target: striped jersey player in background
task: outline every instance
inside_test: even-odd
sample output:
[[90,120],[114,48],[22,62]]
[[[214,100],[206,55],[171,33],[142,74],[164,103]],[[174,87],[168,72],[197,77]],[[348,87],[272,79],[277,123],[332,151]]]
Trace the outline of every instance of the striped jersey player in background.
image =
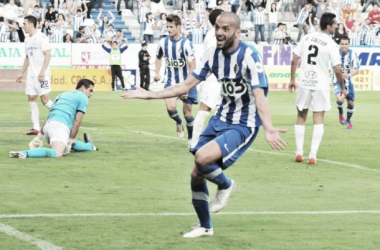
[[350,40],[347,36],[343,36],[340,40],[341,69],[342,71],[344,82],[344,86],[347,92],[347,97],[346,95],[347,103],[347,119],[344,118],[343,112],[343,108],[344,98],[340,95],[341,91],[341,88],[338,82],[337,77],[333,73],[333,79],[334,91],[337,99],[336,103],[339,111],[339,120],[342,125],[346,125],[348,129],[353,129],[353,126],[351,122],[351,118],[354,112],[354,102],[355,98],[354,85],[352,79],[352,77],[358,74],[360,66],[359,61],[357,54],[353,50],[349,49]]
[[[162,58],[166,57],[166,70],[167,74],[166,77],[167,81],[164,87],[164,89],[184,81],[191,73],[195,69],[196,63],[194,53],[193,45],[186,37],[181,35],[181,17],[172,14],[167,16],[167,25],[169,36],[161,39],[157,49],[157,55],[155,67],[155,75],[154,80],[159,81],[161,77],[159,73],[162,63]],[[194,116],[192,114],[192,105],[197,103],[197,92],[196,88],[192,88],[188,92],[181,95],[165,99],[165,102],[169,116],[176,122],[176,128],[178,136],[182,139],[184,136],[183,122],[177,110],[177,98],[179,97],[183,103],[183,113],[186,121],[186,125],[188,133],[188,146],[190,145],[192,137]]]
[[[209,123],[201,135],[198,143],[191,151],[195,156],[195,165],[191,174],[192,202],[198,217],[200,225],[184,235],[185,238],[193,238],[203,236],[212,236],[213,234],[210,212],[217,212],[224,208],[229,198],[236,186],[235,182],[227,177],[223,172],[231,165],[246,151],[256,138],[260,126],[263,125],[265,132],[265,138],[272,148],[280,150],[284,148],[286,143],[281,139],[280,134],[287,131],[273,128],[268,104],[266,100],[266,95],[268,91],[268,81],[263,66],[261,56],[255,47],[246,44],[240,40],[240,18],[234,13],[229,12],[221,14],[217,19],[215,26],[215,33],[217,41],[216,46],[205,54],[200,65],[185,81],[160,91],[154,92],[148,92],[143,89],[122,95],[123,98],[159,99],[177,96],[186,93],[200,82],[205,81],[209,73],[214,74],[222,86],[222,91],[223,100],[215,115],[210,119]],[[207,180],[218,185],[216,197],[209,207],[209,194],[207,186]]]

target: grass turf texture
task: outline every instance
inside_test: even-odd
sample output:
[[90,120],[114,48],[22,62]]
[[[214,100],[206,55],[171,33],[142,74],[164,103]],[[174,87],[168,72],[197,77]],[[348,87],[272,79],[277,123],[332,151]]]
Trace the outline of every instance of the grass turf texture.
[[[61,159],[8,159],[8,151],[27,149],[31,136],[23,136],[22,132],[32,128],[25,96],[22,92],[0,92],[1,104],[0,139],[0,223],[10,226],[22,232],[66,249],[335,249],[379,249],[380,214],[295,214],[213,215],[214,237],[184,240],[181,236],[197,224],[196,215],[150,216],[109,216],[34,218],[1,218],[1,215],[23,214],[128,213],[193,213],[189,181],[194,159],[186,147],[187,141],[176,138],[174,121],[169,119],[163,101],[122,100],[119,96],[122,92],[96,93],[92,97],[79,134],[81,141],[83,132],[90,132],[100,152],[74,153]],[[296,114],[294,103],[295,96],[285,92],[271,92],[268,98],[275,127],[288,129],[288,133],[282,136],[288,143],[286,150],[279,152],[271,150],[264,138],[263,128],[250,150],[225,173],[236,181],[239,186],[223,212],[283,212],[306,211],[380,211],[380,170],[379,151],[380,128],[378,124],[380,113],[379,92],[358,92],[353,120],[354,130],[350,131],[338,123],[338,113],[332,96],[332,110],[326,113],[324,137],[318,154],[319,162],[312,167],[294,162],[295,145],[293,127]],[[39,249],[32,244],[0,232],[0,249]],[[306,128],[305,157],[309,154],[312,129],[312,116],[310,112]],[[46,117],[47,109],[39,103],[41,120]],[[209,183],[210,196],[213,200],[216,187]],[[348,165],[325,162],[321,159],[344,163]]]

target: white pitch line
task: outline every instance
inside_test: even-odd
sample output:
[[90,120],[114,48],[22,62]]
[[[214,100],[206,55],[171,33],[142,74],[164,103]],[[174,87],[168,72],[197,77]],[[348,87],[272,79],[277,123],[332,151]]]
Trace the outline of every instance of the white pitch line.
[[[74,213],[72,214],[0,214],[0,219],[9,219],[32,218],[50,218],[73,217],[161,217],[184,216],[195,216],[195,213]],[[221,212],[212,215],[224,216],[222,215],[258,215],[256,216],[265,215],[332,215],[336,214],[340,215],[351,214],[380,214],[380,210],[358,210],[348,211],[342,210],[344,211],[276,211],[248,212]]]
[[[374,172],[379,173],[380,173],[380,170],[366,167],[355,164],[351,164],[342,162],[323,159],[318,158],[318,161],[336,165],[357,169]],[[294,157],[294,155],[285,153],[281,153],[273,151],[268,151],[253,149],[249,148],[248,150],[251,151],[268,154],[282,156],[290,157]],[[148,136],[152,136],[178,140],[178,137],[168,136],[157,134],[140,131],[134,131],[134,133],[148,135]]]
[[43,250],[62,250],[62,248],[55,245],[49,242],[39,239],[36,238],[22,232],[14,228],[4,224],[0,223],[0,232],[2,232],[10,236],[13,236],[19,239],[27,242],[37,246],[38,247]]

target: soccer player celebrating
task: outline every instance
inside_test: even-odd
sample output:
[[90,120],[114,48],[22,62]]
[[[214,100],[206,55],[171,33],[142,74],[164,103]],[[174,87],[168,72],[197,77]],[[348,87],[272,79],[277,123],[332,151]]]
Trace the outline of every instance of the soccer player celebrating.
[[337,27],[336,15],[332,13],[326,13],[322,15],[320,23],[321,32],[313,32],[303,37],[295,49],[291,67],[291,79],[288,87],[291,94],[298,86],[295,80],[295,76],[298,63],[300,59],[302,72],[299,77],[299,87],[297,92],[296,105],[298,113],[295,126],[296,156],[296,162],[303,162],[303,148],[305,129],[305,124],[309,108],[313,110],[314,129],[312,139],[311,150],[309,156],[308,164],[313,165],[316,163],[316,157],[324,132],[324,113],[331,108],[330,97],[329,62],[331,60],[339,84],[342,90],[341,94],[346,96],[346,91],[343,84],[340,56],[335,43],[329,36],[334,33]]
[[[49,114],[41,132],[29,144],[31,150],[17,151],[10,151],[9,156],[12,158],[52,158],[61,157],[69,152],[71,148],[76,151],[94,151],[98,149],[93,144],[92,140],[88,133],[85,133],[84,137],[85,143],[75,140],[77,134],[79,130],[83,117],[86,112],[89,101],[89,99],[93,94],[94,83],[87,79],[83,79],[78,82],[75,91],[71,91],[60,94],[55,100],[50,110]],[[52,148],[42,148],[44,136],[46,138],[51,147]]]
[[26,39],[25,43],[26,55],[21,72],[17,77],[16,82],[21,82],[24,73],[27,69],[26,91],[25,92],[28,96],[29,107],[31,112],[31,119],[34,127],[29,131],[25,132],[24,135],[37,135],[40,130],[39,111],[37,103],[37,96],[40,96],[41,101],[49,110],[53,102],[50,99],[49,94],[51,91],[51,85],[50,83],[51,79],[49,66],[51,55],[50,51],[49,38],[44,34],[36,30],[37,20],[34,16],[29,15],[29,16],[24,17],[24,21],[23,25],[25,32],[29,34],[29,38]]
[[[197,144],[191,151],[195,156],[195,165],[191,174],[191,180],[192,202],[198,217],[200,225],[184,235],[185,239],[213,235],[213,230],[210,212],[216,213],[225,207],[229,198],[236,187],[235,182],[227,177],[223,172],[231,165],[246,151],[256,138],[260,126],[263,125],[265,132],[265,138],[272,148],[280,150],[284,148],[286,144],[280,137],[280,133],[286,132],[286,130],[273,128],[268,104],[266,100],[266,95],[268,91],[268,81],[263,66],[261,56],[255,47],[246,44],[239,39],[241,34],[239,17],[235,13],[230,12],[219,15],[215,24],[216,46],[208,51],[204,56],[201,64],[185,81],[160,91],[150,92],[141,89],[121,96],[125,98],[158,99],[173,97],[186,93],[198,84],[206,79],[209,73],[214,74],[222,86],[221,90],[223,99],[221,104],[216,113],[210,120]],[[209,205],[209,194],[206,180],[216,184],[218,188],[214,201]]]
[[[221,87],[214,75],[210,75],[205,82],[203,82],[199,85],[200,101],[199,110],[195,118],[194,123],[193,135],[191,144],[191,148],[194,148],[198,141],[200,135],[203,129],[204,124],[211,110],[214,109],[220,100],[220,91]],[[214,48],[216,44],[215,29],[215,23],[218,16],[224,12],[222,9],[215,9],[210,12],[209,16],[209,20],[212,26],[212,27],[207,33],[204,42],[204,50],[205,54],[210,48]]]
[[342,125],[346,125],[348,129],[353,129],[353,126],[351,122],[351,118],[353,114],[354,110],[354,102],[355,98],[354,85],[352,81],[352,77],[358,74],[360,66],[357,54],[349,48],[350,40],[347,36],[343,36],[340,40],[340,51],[342,66],[341,64],[341,69],[343,74],[344,84],[345,89],[347,92],[346,98],[348,103],[347,108],[347,121],[344,117],[343,112],[343,107],[344,99],[341,95],[341,89],[336,77],[334,73],[333,77],[334,91],[337,99],[336,103],[339,111],[339,121]]
[[[184,36],[181,35],[181,19],[179,16],[171,14],[166,17],[169,36],[161,39],[157,49],[157,56],[155,66],[155,75],[154,80],[158,82],[161,78],[159,74],[162,62],[162,57],[166,57],[167,77],[167,82],[164,87],[165,88],[175,85],[185,80],[195,68],[196,64],[193,47],[192,43]],[[176,130],[179,138],[184,138],[184,131],[181,118],[178,113],[177,108],[177,98],[179,97],[183,103],[183,113],[185,117],[188,133],[189,147],[191,142],[193,130],[193,124],[194,118],[192,114],[192,105],[197,103],[197,92],[196,88],[192,88],[187,93],[169,98],[165,98],[165,102],[168,114],[176,123]]]

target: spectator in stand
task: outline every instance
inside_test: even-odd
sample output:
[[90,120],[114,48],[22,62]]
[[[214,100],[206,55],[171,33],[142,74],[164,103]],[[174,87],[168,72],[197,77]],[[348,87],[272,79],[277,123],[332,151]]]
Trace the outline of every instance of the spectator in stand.
[[206,4],[204,0],[196,0],[194,4],[194,8],[195,12],[200,13],[205,12],[206,10]]
[[72,18],[72,28],[74,33],[73,34],[75,38],[77,38],[76,33],[80,32],[79,31],[79,27],[83,25],[85,19],[86,19],[85,15],[87,11],[86,9],[83,13],[81,9],[77,9],[76,11],[76,15],[73,15]]
[[124,38],[124,36],[122,30],[118,29],[116,32],[116,35],[114,41],[117,41],[119,45],[119,47],[123,47],[127,45],[128,45],[128,39]]
[[354,25],[355,27],[355,20],[353,19],[353,15],[349,14],[351,15],[347,15],[347,18],[344,23],[345,24],[345,28],[349,30],[351,30]]
[[260,33],[261,41],[263,42],[265,41],[264,32],[265,28],[264,23],[265,25],[265,17],[266,11],[260,4],[258,7],[254,9],[255,15],[255,43],[258,44],[258,37]]
[[35,17],[37,20],[38,25],[37,25],[39,28],[42,20],[42,15],[41,11],[39,7],[39,5],[35,5],[31,13],[31,15]]
[[274,30],[273,35],[273,45],[283,45],[285,40],[287,36],[287,35],[285,31],[286,26],[282,23],[278,23],[277,28]]
[[51,23],[55,23],[57,20],[58,16],[58,12],[56,11],[55,10],[53,6],[49,6],[48,10],[45,15],[45,20],[47,20]]
[[[108,29],[103,32],[102,37],[105,40],[111,42],[116,38],[116,32],[115,32],[113,24],[109,24],[108,27]],[[112,47],[112,42],[111,45]]]
[[203,44],[203,29],[201,21],[198,18],[196,22],[196,23],[192,31],[192,43],[195,44]]
[[9,3],[5,5],[4,10],[4,18],[5,24],[11,24],[15,21],[17,20],[18,16],[18,8],[16,4],[15,6],[15,1],[13,0],[9,0]]
[[67,33],[64,38],[64,43],[73,43],[73,40],[70,34]]
[[7,42],[8,39],[7,26],[4,21],[4,17],[2,16],[0,16],[0,42]]
[[167,17],[166,13],[161,13],[160,16],[160,20],[157,22],[156,27],[160,29],[160,39],[164,38],[164,37],[168,36],[167,24],[166,17]]
[[362,13],[365,13],[370,4],[380,6],[380,0],[367,0],[365,6],[363,8]]
[[316,3],[317,7],[316,8],[316,17],[318,20],[319,21],[324,13],[328,10],[328,8],[329,4],[325,2],[327,1],[325,0],[321,0],[317,2]]
[[48,20],[45,20],[41,29],[42,34],[43,33],[49,38],[51,34],[51,30],[50,23]]
[[158,16],[158,13],[166,12],[166,10],[164,6],[163,0],[151,0],[151,12],[152,12],[154,17]]
[[155,25],[153,17],[153,14],[150,12],[149,11],[146,15],[146,21],[144,24],[144,30],[143,32],[144,36],[144,40],[149,44],[149,43],[153,43],[154,37],[153,28]]
[[[133,0],[124,0],[125,8],[126,9],[132,10],[131,11],[132,13],[133,9]],[[117,3],[117,7],[118,15],[121,15],[120,4],[121,6],[121,0],[118,0]]]
[[94,23],[91,27],[92,31],[92,33],[96,36],[97,40],[100,40],[101,36],[101,33],[97,27],[96,23],[95,25]]
[[302,34],[302,30],[306,36],[307,33],[308,35],[308,26],[306,22],[309,17],[310,12],[312,12],[312,5],[309,3],[307,3],[301,10],[300,12],[296,23],[297,23],[299,31],[297,41],[298,42],[300,41]]
[[318,22],[319,21],[313,21],[315,22],[310,22],[309,26],[308,31],[309,34],[315,32],[319,32],[320,30],[320,26]]
[[293,13],[293,9],[294,5],[293,0],[282,0],[282,7],[283,7],[282,9],[283,13],[287,12],[287,18],[290,18],[288,13]]
[[359,46],[360,44],[360,31],[356,29],[356,26],[354,25],[353,24],[352,28],[347,30],[348,36],[350,40],[350,45],[355,46]]
[[369,13],[368,18],[372,19],[371,20],[371,22],[374,22],[378,24],[380,23],[380,16],[379,5],[375,4],[374,6],[373,4],[373,8]]
[[55,23],[56,24],[52,26],[52,43],[63,43],[64,39],[64,38],[66,31],[65,27],[63,27],[62,23],[59,21]]
[[184,34],[185,34],[188,39],[192,42],[192,31],[195,26],[196,20],[196,19],[193,15],[192,11],[190,10],[188,14],[187,13],[185,5],[183,5],[184,21],[184,27],[186,31]]
[[231,11],[234,13],[239,13],[242,5],[241,2],[241,0],[229,0],[229,2],[231,6]]
[[[268,18],[268,35],[267,42],[270,43],[272,39],[272,34],[275,29],[276,31],[276,25],[278,30],[279,27],[278,18],[277,6],[276,3],[273,3],[272,2],[270,11],[267,13],[269,13]],[[274,34],[273,37],[274,39]],[[278,22],[278,26],[277,24]],[[274,44],[276,44],[275,42]]]
[[355,10],[351,8],[351,4],[347,4],[345,9],[343,9],[343,20],[346,20],[348,15],[349,15],[353,16],[355,12]]
[[338,44],[340,44],[340,39],[345,36],[347,36],[347,34],[344,26],[343,23],[338,23],[338,26],[333,36],[334,41]]
[[79,28],[79,32],[80,36],[76,35],[77,40],[75,41],[78,43],[93,43],[92,36],[93,38],[93,36],[92,32],[87,32],[89,31],[85,28],[89,28],[85,26],[80,26]]
[[[34,8],[36,4],[38,4],[39,1],[31,0],[25,0],[23,6],[22,6],[24,9],[24,15],[25,17],[28,13],[29,8],[33,8],[32,9]],[[4,0],[4,5],[6,2],[6,0]]]
[[380,26],[377,26],[375,22],[371,22],[369,25],[369,30],[368,30],[365,38],[364,45],[370,46],[374,46],[375,45],[375,41],[377,34],[380,30]]
[[253,22],[254,20],[254,12],[255,6],[253,0],[246,0],[245,4],[246,8],[247,15],[250,17],[250,21]]
[[140,23],[140,42],[144,41],[143,40],[144,24],[146,21],[146,13],[150,12],[149,2],[146,0],[139,0],[138,18],[138,22]]
[[327,12],[332,13],[336,15],[336,19],[338,23],[341,22],[343,22],[343,14],[342,10],[338,5],[338,0],[333,0],[332,3],[331,7],[329,7]]
[[49,6],[51,6],[51,4],[49,0],[40,0],[39,3],[40,1],[40,6],[42,10],[43,15],[44,14]]
[[63,15],[65,19],[65,20],[69,20],[71,16],[70,17],[70,12],[67,6],[67,3],[65,2],[63,2],[61,6],[62,7],[58,9],[58,13]]
[[61,22],[61,25],[65,28],[69,27],[68,26],[68,23],[65,18],[63,14],[59,14],[58,16],[58,20],[56,21]]
[[97,17],[99,29],[102,34],[103,34],[105,30],[108,30],[108,26],[114,22],[115,21],[115,17],[111,11],[108,11],[111,17],[111,20],[109,20],[107,15],[104,15],[102,20],[101,18],[103,9],[99,9],[99,13]]
[[356,0],[346,0],[344,6],[348,6],[346,5],[350,4],[352,9],[356,9]]
[[369,26],[371,21],[370,18],[366,18],[364,23],[362,22],[360,26],[362,33],[361,31],[360,45],[365,45],[366,36],[367,36],[369,30]]
[[[18,22],[15,22],[11,25],[9,25],[10,30],[10,34],[9,38],[10,42],[17,42],[17,43],[21,42],[19,35],[20,30],[22,35],[23,34],[22,30],[19,26]],[[24,38],[22,39],[25,39],[25,35]],[[24,42],[24,41],[25,40],[21,41]]]
[[81,8],[83,11],[86,10],[86,18],[90,19],[91,17],[91,15],[90,14],[92,9],[92,5],[90,1],[83,1],[81,5]]
[[231,12],[231,6],[229,2],[229,0],[224,0],[222,5],[219,5],[218,9],[219,8],[221,9],[225,12]]

